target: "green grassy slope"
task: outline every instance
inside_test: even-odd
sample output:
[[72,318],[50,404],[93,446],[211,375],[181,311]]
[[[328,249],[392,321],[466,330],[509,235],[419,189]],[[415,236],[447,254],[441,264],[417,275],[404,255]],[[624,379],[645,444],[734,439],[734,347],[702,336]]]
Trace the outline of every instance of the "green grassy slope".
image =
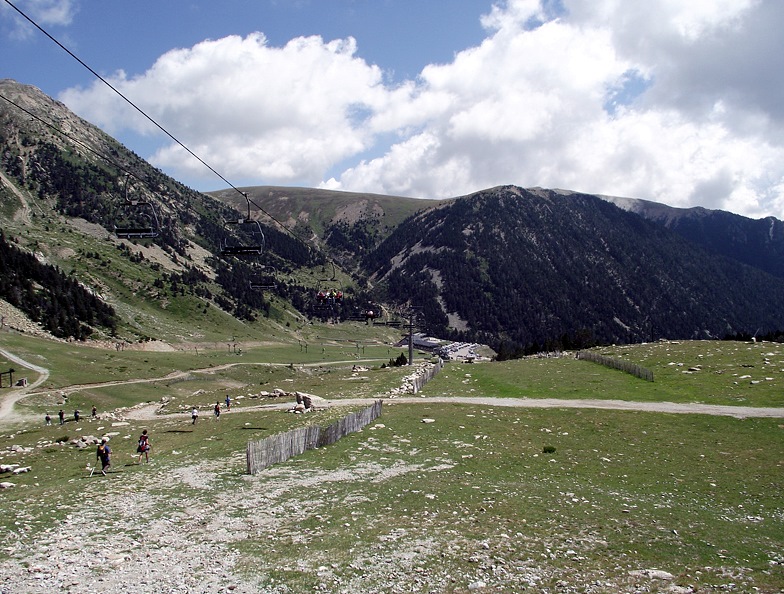
[[[600,583],[591,592],[659,592],[672,585],[694,591],[775,592],[784,587],[782,469],[784,442],[781,419],[754,419],[597,410],[519,409],[427,401],[429,395],[471,396],[609,398],[781,406],[779,345],[706,342],[642,345],[605,352],[653,368],[657,380],[651,384],[594,364],[570,359],[536,359],[472,365],[450,363],[424,390],[420,403],[385,402],[382,418],[361,432],[250,477],[244,475],[244,444],[304,423],[328,423],[339,410],[297,415],[258,407],[250,392],[279,387],[335,398],[378,395],[401,380],[407,369],[381,370],[379,364],[397,351],[385,345],[313,338],[307,345],[257,345],[237,354],[223,349],[171,352],[112,352],[3,336],[3,345],[51,369],[51,386],[112,379],[157,378],[177,371],[186,375],[157,382],[73,391],[68,404],[102,398],[102,409],[169,397],[168,411],[186,411],[192,403],[205,407],[195,427],[186,412],[116,425],[112,417],[45,428],[40,413],[48,396],[39,391],[22,402],[22,409],[40,415],[3,431],[1,462],[32,466],[31,472],[8,479],[18,486],[0,492],[2,506],[15,514],[0,514],[1,545],[18,564],[50,538],[64,516],[95,519],[79,527],[89,538],[105,539],[107,533],[166,547],[173,554],[195,541],[237,559],[230,579],[238,583],[285,584],[289,591],[389,591],[390,584],[407,591],[465,592],[480,581],[493,592],[548,591]],[[116,455],[111,477],[88,477],[84,467],[94,460],[94,452],[55,443],[81,434],[111,434]],[[136,465],[135,438],[144,427],[152,434],[153,465]],[[208,406],[228,391],[236,405],[216,423],[210,417]],[[673,578],[661,582],[638,573],[654,569],[669,573]],[[90,510],[93,496],[107,501],[98,520]],[[154,508],[146,509],[130,492],[143,492]],[[218,536],[217,526],[235,526]],[[352,360],[367,367],[354,372]],[[133,561],[135,551],[119,551]]]

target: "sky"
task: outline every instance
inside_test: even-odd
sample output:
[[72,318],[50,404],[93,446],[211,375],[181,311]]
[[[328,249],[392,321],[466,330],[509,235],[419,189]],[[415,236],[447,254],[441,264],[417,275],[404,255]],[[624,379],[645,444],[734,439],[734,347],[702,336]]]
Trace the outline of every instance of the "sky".
[[[784,215],[784,2],[777,0],[399,0],[140,0],[131,3],[93,0],[0,0],[0,76],[38,87],[180,182],[200,191],[259,185],[300,186],[435,199],[455,197],[500,185],[536,186],[651,200],[672,206],[722,209],[755,218]],[[212,168],[204,166],[12,8],[18,8]]]

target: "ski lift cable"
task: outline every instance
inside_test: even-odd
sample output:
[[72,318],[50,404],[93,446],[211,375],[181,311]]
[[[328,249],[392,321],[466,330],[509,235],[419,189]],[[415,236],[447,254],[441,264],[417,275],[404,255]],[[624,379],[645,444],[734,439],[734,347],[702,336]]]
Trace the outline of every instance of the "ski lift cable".
[[113,85],[77,56],[63,44],[55,38],[39,25],[30,17],[17,7],[9,0],[5,0],[5,2],[58,46],[67,53],[92,74],[113,91],[173,141],[184,149],[223,181],[236,191],[242,193],[233,184],[196,154],[182,142],[173,135],[154,119],[145,112]]
[[[126,175],[143,185],[160,200],[161,198],[158,192],[150,187],[147,181],[121,163],[87,144],[75,136],[64,131],[53,123],[46,120],[18,103],[12,99],[0,93],[0,98],[27,115],[33,120],[37,121],[51,130],[89,152]],[[251,220],[250,209],[250,203],[277,224],[281,229],[306,248],[310,249],[309,245],[254,201],[248,198],[247,192],[241,192],[248,202],[248,219]]]
[[[118,89],[70,50],[9,0],[3,0],[26,20],[58,46],[126,102],[167,136],[234,190],[247,199],[247,195],[198,155],[154,119],[145,112]],[[256,207],[293,238],[309,248],[308,244],[257,204],[253,202]]]
[[[0,93],[0,98],[12,106],[24,113],[32,119],[40,123],[61,136],[69,140],[83,149],[89,152],[126,175],[126,178],[132,178],[144,186],[161,200],[159,193],[150,187],[148,182],[140,177],[139,175],[118,161],[97,150],[84,142],[75,136],[64,131],[52,122],[46,120],[18,103],[12,99]],[[127,186],[126,188],[126,202],[127,200]],[[261,208],[256,205],[261,211]]]
[[65,132],[52,123],[45,120],[4,95],[0,94],[0,99],[2,99],[55,132],[72,141],[76,144],[113,166],[128,176],[132,177],[149,188],[148,184],[135,173],[116,161],[91,147],[75,137]]

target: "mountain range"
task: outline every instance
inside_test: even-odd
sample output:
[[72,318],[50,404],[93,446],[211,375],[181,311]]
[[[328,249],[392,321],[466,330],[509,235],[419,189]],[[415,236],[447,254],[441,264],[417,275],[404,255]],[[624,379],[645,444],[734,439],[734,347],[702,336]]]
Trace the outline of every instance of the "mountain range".
[[[33,254],[42,266],[50,266],[114,308],[115,319],[103,323],[84,321],[99,336],[134,340],[156,338],[175,342],[201,335],[273,325],[283,336],[308,320],[349,323],[371,307],[387,322],[414,317],[420,330],[440,337],[485,342],[506,355],[543,349],[574,348],[599,343],[774,334],[784,327],[784,229],[776,218],[754,220],[726,212],[699,208],[678,209],[642,200],[590,195],[571,191],[502,186],[442,201],[302,188],[268,187],[232,188],[207,195],[185,187],[33,87],[6,80],[0,82],[0,224],[9,248]],[[20,309],[53,288],[6,270],[9,280],[0,297]],[[344,296],[326,307],[316,297],[325,288]],[[130,228],[152,230],[148,238],[122,232]],[[46,326],[67,332],[72,325],[49,322]],[[81,309],[72,306],[61,318]]]

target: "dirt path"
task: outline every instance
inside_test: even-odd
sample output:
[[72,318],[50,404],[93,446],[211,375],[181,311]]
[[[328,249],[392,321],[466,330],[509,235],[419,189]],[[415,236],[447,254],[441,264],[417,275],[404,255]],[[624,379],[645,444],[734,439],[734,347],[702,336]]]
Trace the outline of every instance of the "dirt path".
[[14,412],[13,408],[15,403],[22,398],[26,396],[37,387],[45,382],[49,377],[49,373],[48,369],[32,364],[5,350],[0,348],[0,353],[6,358],[16,364],[27,368],[39,374],[38,380],[24,387],[12,388],[10,393],[0,399],[0,420],[21,420],[25,417]]
[[[784,408],[773,408],[662,402],[642,402],[618,400],[586,399],[533,399],[524,397],[514,398],[502,398],[486,396],[466,397],[396,397],[385,399],[390,404],[452,404],[456,403],[519,408],[572,408],[618,410],[675,414],[701,414],[742,418],[784,418]],[[13,362],[41,374],[34,383],[22,388],[15,388],[0,400],[0,421],[20,421],[29,418],[13,410],[14,404],[22,398],[35,394],[34,389],[49,378],[48,370],[28,362],[1,348],[0,353]],[[240,362],[184,372],[173,372],[159,378],[145,378],[76,385],[60,388],[64,391],[71,392],[91,388],[138,383],[149,383],[174,379],[192,373],[209,373],[239,365],[257,365],[253,363]],[[153,404],[128,411],[127,417],[136,420],[153,420],[160,417],[161,404]],[[320,400],[319,405],[324,407],[345,406],[359,406],[375,402],[375,398]],[[235,412],[268,409],[286,409],[292,406],[293,402],[275,402],[255,406],[235,408]],[[359,363],[355,360],[329,363]],[[187,417],[189,413],[170,413]],[[325,362],[317,362],[306,366],[321,365]],[[264,364],[285,366],[289,364],[272,364]]]
[[684,414],[700,414],[741,418],[761,417],[770,418],[784,418],[784,408],[771,408],[713,405],[693,403],[649,402],[591,399],[532,399],[523,397],[515,398],[480,397],[404,397],[393,399],[389,402],[422,403],[459,403],[506,407],[539,408],[579,408]]
[[[672,414],[700,414],[716,416],[728,416],[738,418],[784,418],[784,408],[743,407],[739,406],[709,405],[693,403],[651,402],[588,399],[582,400],[554,399],[532,399],[524,397],[514,398],[480,397],[425,397],[408,396],[402,397],[384,398],[385,404],[392,405],[396,403],[424,405],[433,404],[468,404],[498,407],[521,408],[570,408],[649,412]],[[152,404],[148,406],[130,410],[124,415],[130,420],[147,421],[170,417],[174,418],[178,417],[189,418],[190,413],[161,413],[161,404]],[[317,407],[363,406],[372,404],[378,398],[355,398],[357,399],[319,400]],[[248,412],[262,410],[283,410],[291,408],[295,404],[291,401],[282,402],[277,401],[272,403],[242,407],[235,407],[232,412]]]

